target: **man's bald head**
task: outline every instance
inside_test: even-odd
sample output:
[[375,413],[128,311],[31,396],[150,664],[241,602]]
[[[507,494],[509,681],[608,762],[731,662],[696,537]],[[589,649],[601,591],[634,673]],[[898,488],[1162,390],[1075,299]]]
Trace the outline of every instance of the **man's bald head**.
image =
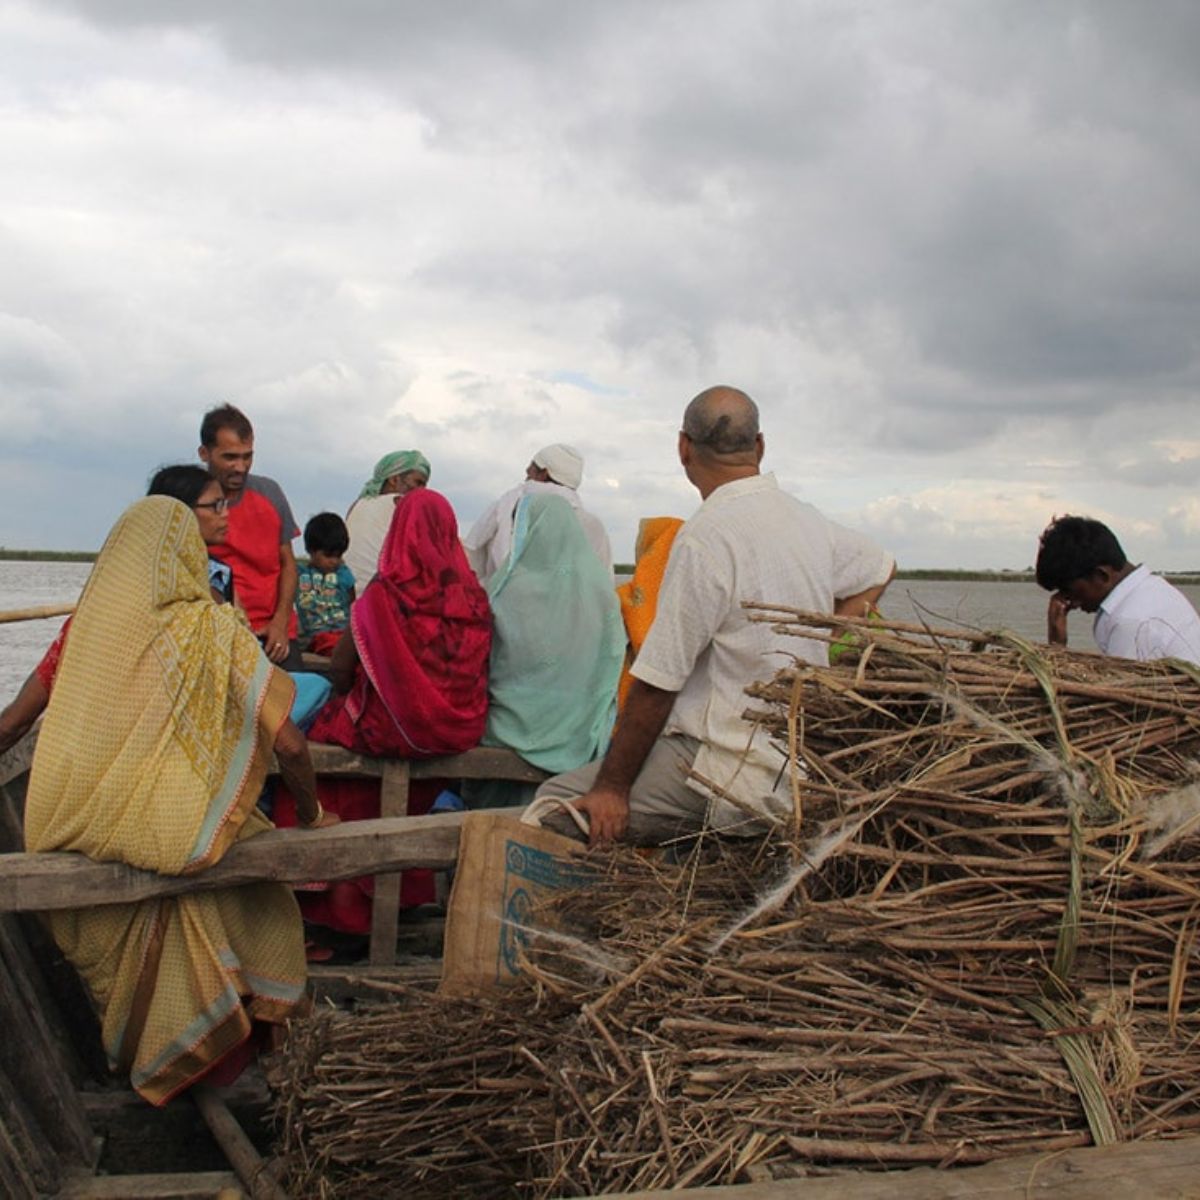
[[729,386],[715,386],[700,393],[690,402],[684,414],[682,432],[704,459],[727,466],[757,466],[761,452],[757,404],[745,393]]

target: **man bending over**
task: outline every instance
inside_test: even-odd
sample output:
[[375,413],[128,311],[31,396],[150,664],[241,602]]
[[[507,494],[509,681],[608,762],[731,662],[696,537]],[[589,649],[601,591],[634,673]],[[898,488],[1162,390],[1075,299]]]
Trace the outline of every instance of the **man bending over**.
[[1118,540],[1109,527],[1091,518],[1067,515],[1056,519],[1041,533],[1035,576],[1040,587],[1054,593],[1049,600],[1047,616],[1048,640],[1052,645],[1067,646],[1067,617],[1072,608],[1095,614],[1093,636],[1103,654],[1145,661],[1173,656],[1200,665],[1200,618],[1186,596],[1170,583],[1150,573],[1147,567],[1129,563]]

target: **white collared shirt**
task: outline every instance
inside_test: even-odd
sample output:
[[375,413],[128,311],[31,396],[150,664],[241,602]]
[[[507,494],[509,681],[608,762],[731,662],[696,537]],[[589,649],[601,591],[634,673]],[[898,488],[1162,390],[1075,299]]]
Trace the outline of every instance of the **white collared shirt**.
[[556,483],[530,480],[506,492],[478,518],[462,541],[470,564],[481,583],[485,584],[507,560],[512,545],[515,511],[521,499],[529,495],[548,494],[564,499],[571,505],[590,545],[603,565],[611,574],[613,567],[611,548],[605,528],[598,518],[584,509],[576,490]]
[[1185,595],[1165,580],[1150,573],[1147,566],[1138,567],[1113,588],[1102,602],[1095,618],[1093,632],[1096,643],[1104,654],[1144,661],[1173,657],[1200,665],[1200,617]]
[[[676,535],[660,592],[656,617],[631,672],[650,686],[678,693],[663,732],[688,734],[702,742],[693,770],[750,807],[781,816],[791,810],[790,786],[782,771],[786,761],[762,729],[742,717],[752,702],[743,691],[751,683],[770,679],[793,655],[819,665],[827,663],[827,643],[776,634],[769,624],[751,622],[741,603],[752,600],[832,613],[835,598],[849,596],[886,581],[894,559],[866,537],[827,520],[815,508],[781,491],[772,473],[740,479],[715,489]],[[709,815],[716,826],[745,821],[745,815],[733,805],[716,800]],[[688,780],[698,791],[707,791],[697,780]]]

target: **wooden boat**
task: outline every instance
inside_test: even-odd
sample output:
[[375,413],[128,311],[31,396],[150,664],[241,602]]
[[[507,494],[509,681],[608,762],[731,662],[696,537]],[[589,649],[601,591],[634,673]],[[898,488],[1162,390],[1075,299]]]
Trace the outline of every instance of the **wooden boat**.
[[[313,968],[314,991],[340,1002],[377,993],[392,980],[437,980],[436,964],[420,968],[395,965],[399,871],[411,867],[447,868],[455,862],[461,815],[406,816],[409,780],[437,777],[538,781],[543,775],[508,751],[481,748],[447,759],[413,763],[365,758],[333,747],[312,747],[319,774],[382,779],[382,818],[296,836],[288,832],[267,833],[234,846],[220,863],[200,876],[166,877],[71,854],[22,854],[20,816],[36,731],[0,759],[0,1194],[15,1197],[221,1197],[282,1194],[247,1130],[262,1144],[262,1120],[268,1101],[264,1082],[215,1091],[200,1088],[160,1110],[151,1108],[125,1088],[95,1080],[104,1069],[87,1000],[33,914],[38,911],[185,893],[263,879],[290,882],[378,873],[369,962],[356,968]],[[1200,1137],[1059,1152],[952,1170],[836,1171],[823,1178],[763,1181],[684,1192],[711,1200],[877,1200],[881,1198],[1054,1195],[1058,1198],[1093,1197],[1119,1188],[1129,1197],[1200,1195]]]

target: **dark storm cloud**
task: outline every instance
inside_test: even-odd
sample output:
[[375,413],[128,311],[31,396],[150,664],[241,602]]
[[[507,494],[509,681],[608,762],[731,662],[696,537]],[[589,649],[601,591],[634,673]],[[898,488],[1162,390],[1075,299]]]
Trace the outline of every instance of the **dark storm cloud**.
[[1176,236],[1200,202],[1195,75],[1186,69],[1200,32],[1196,6],[1168,2],[1149,14],[1122,4],[854,7],[834,4],[684,5],[483,3],[471,6],[375,3],[205,4],[112,0],[69,6],[92,22],[202,30],[236,58],[282,70],[357,71],[428,116],[440,137],[528,146],[548,185],[640,197],[647,235],[632,224],[566,227],[542,244],[486,245],[486,232],[422,267],[419,278],[431,286],[545,304],[599,297],[612,304],[606,335],[624,353],[676,337],[704,359],[728,319],[800,326],[827,311],[840,313],[856,350],[868,310],[885,310],[912,348],[914,376],[885,379],[890,411],[926,406],[921,373],[935,369],[957,389],[953,409],[976,413],[974,420],[905,421],[884,414],[874,427],[899,447],[944,436],[947,450],[985,439],[1020,413],[1094,414],[1128,401],[1130,384],[1166,393],[1196,386],[1200,251]]
[[[0,359],[8,366],[4,403],[22,414],[40,402],[65,418],[94,406],[126,414],[156,394],[189,411],[228,393],[252,404],[298,467],[318,469],[323,451],[305,443],[306,430],[322,429],[339,454],[358,451],[328,413],[370,414],[371,431],[428,440],[444,461],[441,477],[481,498],[505,477],[525,430],[590,438],[589,487],[607,473],[622,482],[595,502],[624,522],[660,497],[686,498],[671,458],[674,426],[686,397],[717,377],[749,386],[760,398],[778,460],[830,487],[871,460],[969,480],[1069,448],[1082,462],[1066,480],[1097,472],[1131,490],[1195,486],[1193,460],[1151,442],[1191,428],[1200,378],[1200,246],[1191,232],[1200,203],[1200,7],[1185,0],[855,4],[840,0],[667,3],[430,3],[209,0],[42,0],[26,12],[69,14],[46,38],[56,92],[31,65],[23,95],[50,103],[56,119],[24,131],[27,171],[56,149],[62,162],[20,200],[18,222],[49,212],[43,248],[0,226],[0,251],[12,242],[19,267],[0,278]],[[899,538],[939,539],[953,495],[884,506]],[[487,456],[487,483],[456,460]],[[91,238],[55,251],[56,237],[79,228]],[[72,79],[95,69],[94,91]]]

